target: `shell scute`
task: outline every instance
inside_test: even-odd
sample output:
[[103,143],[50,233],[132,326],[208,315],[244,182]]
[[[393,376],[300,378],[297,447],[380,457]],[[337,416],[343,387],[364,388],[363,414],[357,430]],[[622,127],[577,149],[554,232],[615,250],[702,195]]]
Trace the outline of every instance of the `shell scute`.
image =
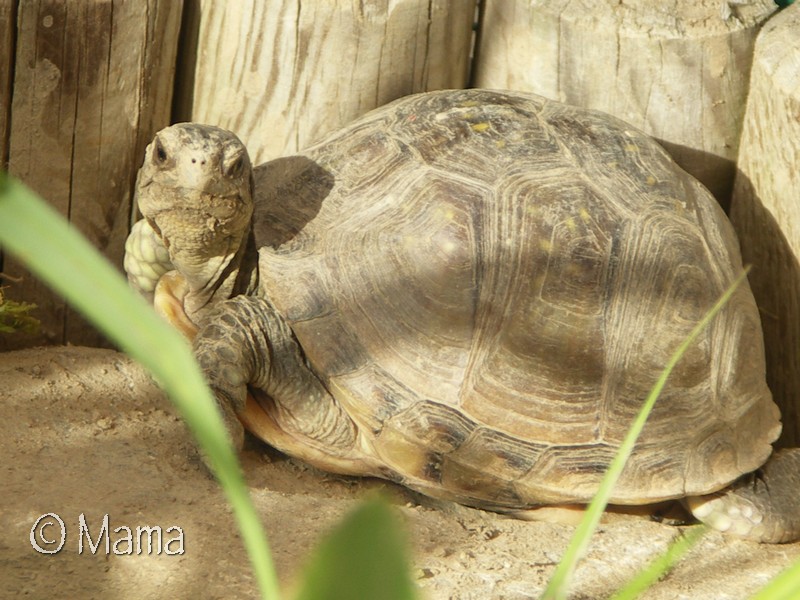
[[[370,447],[404,481],[425,491],[485,506],[525,507],[547,502],[582,501],[591,496],[633,418],[672,352],[742,268],[736,239],[723,213],[704,189],[678,168],[656,142],[614,118],[522,94],[470,90],[410,96],[370,114],[304,152],[305,167],[266,193],[264,213],[277,222],[284,213],[292,223],[261,248],[261,287],[290,324],[312,368],[369,438]],[[619,483],[613,502],[641,503],[716,490],[763,462],[781,426],[765,382],[758,313],[748,286],[743,286],[676,368]]]

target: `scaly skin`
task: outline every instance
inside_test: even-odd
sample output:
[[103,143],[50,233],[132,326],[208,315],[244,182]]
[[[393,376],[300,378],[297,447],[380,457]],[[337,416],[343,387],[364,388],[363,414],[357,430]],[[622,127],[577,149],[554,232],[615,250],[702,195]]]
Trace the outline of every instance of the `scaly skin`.
[[800,448],[777,450],[759,471],[747,475],[717,494],[688,498],[686,502],[695,517],[715,529],[753,540],[770,543],[784,543],[797,540],[800,535]]
[[125,247],[124,266],[130,285],[152,303],[154,296],[155,290],[160,278],[166,273],[175,269],[169,258],[169,254],[160,237],[152,228],[146,220],[143,219],[135,223],[126,241]]
[[[252,172],[245,146],[231,133],[214,127],[191,124],[183,124],[160,131],[147,149],[144,162],[137,179],[136,200],[146,222],[135,226],[130,244],[135,249],[154,239],[156,260],[150,262],[141,249],[126,264],[129,278],[133,277],[139,288],[147,291],[153,280],[144,265],[157,264],[152,273],[170,263],[185,279],[187,289],[182,304],[190,321],[197,323],[205,312],[217,302],[243,291],[250,291],[255,283],[250,273],[239,272],[247,247],[253,209],[252,190]],[[168,253],[168,261],[164,261],[157,241]]]
[[[269,301],[260,297],[238,296],[220,304],[211,312],[195,338],[194,349],[198,361],[222,407],[227,426],[235,442],[240,446],[243,438],[241,421],[259,431],[276,448],[326,470],[348,474],[385,476],[376,460],[363,452],[361,439],[357,427],[320,381],[307,367],[299,347],[291,331]],[[248,385],[253,392],[248,402]]]
[[[137,201],[145,218],[136,224],[127,243],[126,270],[132,285],[152,299],[157,312],[188,338],[195,341],[195,353],[209,383],[216,394],[231,438],[239,448],[243,439],[242,421],[263,434],[270,430],[269,441],[278,448],[327,470],[355,474],[379,474],[380,466],[360,449],[362,442],[352,421],[309,369],[291,331],[267,300],[246,295],[255,292],[257,254],[251,238],[252,194],[251,166],[244,147],[235,135],[216,128],[183,123],[161,131],[151,143],[137,181]],[[248,384],[259,399],[248,394]]]
[[[233,134],[211,127],[185,123],[160,132],[149,147],[137,184],[137,200],[146,220],[136,225],[128,242],[125,264],[132,286],[155,301],[162,313],[194,341],[194,348],[200,365],[217,397],[234,441],[241,445],[244,423],[280,449],[330,471],[403,479],[402,475],[388,470],[373,451],[368,440],[332,394],[307,365],[296,338],[269,299],[257,296],[256,260],[250,223],[253,211],[251,167],[243,146]],[[696,517],[715,528],[760,541],[778,543],[800,539],[800,449],[776,452],[756,474],[746,475],[720,493],[685,499]]]

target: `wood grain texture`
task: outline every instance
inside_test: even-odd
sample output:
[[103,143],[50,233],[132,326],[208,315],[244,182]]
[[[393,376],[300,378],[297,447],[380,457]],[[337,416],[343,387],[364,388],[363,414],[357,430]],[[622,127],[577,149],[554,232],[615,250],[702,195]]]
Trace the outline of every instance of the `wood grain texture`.
[[[84,234],[94,246],[116,264],[121,264],[124,240],[129,228],[132,187],[145,145],[156,129],[168,124],[181,2],[164,1],[130,2],[110,0],[92,2],[41,0],[20,3],[10,131],[9,169],[42,196]],[[25,278],[8,291],[11,298],[36,303],[43,326],[40,335],[6,337],[0,343],[15,347],[44,343],[70,343],[95,344],[103,339],[42,284],[27,273],[21,265],[7,258],[3,269],[9,274]]]
[[195,64],[189,62],[181,68],[193,70],[192,98],[178,102],[184,108],[179,120],[192,120],[220,126],[236,131],[248,147],[255,164],[293,152],[369,110],[401,96],[424,90],[465,87],[467,81],[475,3],[471,0],[383,0],[368,2],[345,0],[277,0],[222,3],[203,0],[199,3],[199,29]]
[[797,400],[800,389],[800,257],[800,214],[798,208],[800,148],[800,6],[796,3],[771,19],[758,37],[739,157],[739,167],[732,202],[731,218],[740,238],[744,261],[753,265],[749,278],[760,308],[766,346],[768,383],[783,413],[784,429],[780,444],[791,447],[800,445],[800,405]]
[[5,169],[7,164],[8,150],[8,122],[11,106],[11,90],[14,55],[14,44],[16,24],[16,0],[0,0],[0,169]]
[[586,0],[488,0],[481,28],[475,83],[480,87],[530,90],[550,98],[608,112],[627,121],[661,140],[679,164],[706,185],[723,205],[727,205],[731,190],[754,41],[759,27],[776,8],[772,0],[747,0],[727,3],[714,0],[672,0],[666,3],[640,0],[622,2]]
[[[16,25],[16,0],[0,0],[0,170],[7,171],[9,124],[11,105],[12,77],[14,61],[14,48]],[[0,273],[2,273],[4,258],[2,249],[0,246]],[[4,284],[1,276],[0,276],[0,285]]]

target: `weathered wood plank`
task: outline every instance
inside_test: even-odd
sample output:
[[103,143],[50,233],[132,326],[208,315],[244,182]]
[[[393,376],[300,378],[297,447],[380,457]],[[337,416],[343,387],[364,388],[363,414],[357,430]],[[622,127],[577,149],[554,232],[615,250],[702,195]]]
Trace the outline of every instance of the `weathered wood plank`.
[[475,80],[477,86],[529,90],[557,100],[610,112],[660,139],[682,167],[700,179],[725,206],[728,202],[732,185],[754,41],[760,25],[777,9],[773,0],[739,0],[730,3],[713,0],[677,0],[665,4],[648,0],[631,0],[624,2],[599,2],[592,0],[487,0],[482,21]]
[[[11,105],[11,90],[14,59],[14,45],[16,25],[16,0],[0,0],[0,170],[7,171],[8,151],[9,121]],[[3,269],[3,252],[0,246],[0,274]],[[2,302],[2,291],[0,287],[0,302]],[[0,277],[0,286],[3,282],[2,277]]]
[[14,55],[14,44],[16,25],[16,0],[0,0],[0,169],[6,169],[8,153],[8,120],[10,115],[11,101],[11,90]]
[[740,239],[744,261],[752,266],[750,282],[760,308],[766,348],[768,383],[782,411],[784,430],[780,441],[782,445],[794,447],[800,444],[800,235],[800,213],[798,209],[800,188],[800,4],[794,4],[770,20],[759,35],[756,46],[731,211],[731,217]]
[[201,0],[199,6],[196,62],[189,61],[180,68],[190,70],[193,85],[181,102],[181,120],[194,120],[225,127],[238,133],[257,162],[291,153],[371,109],[403,95],[425,90],[466,86],[475,6],[473,0],[381,0],[357,3],[350,0],[276,0],[223,3]]
[[[131,3],[123,0],[39,0],[20,3],[10,130],[9,170],[37,191],[86,236],[108,258],[119,265],[130,218],[132,186],[144,146],[156,129],[168,124],[181,2],[152,0]],[[6,259],[4,269],[10,275],[24,275],[24,282],[14,285],[9,294],[13,299],[37,303],[43,327],[40,335],[5,337],[0,342],[8,347],[44,343],[96,344],[102,339],[43,285],[12,260]]]

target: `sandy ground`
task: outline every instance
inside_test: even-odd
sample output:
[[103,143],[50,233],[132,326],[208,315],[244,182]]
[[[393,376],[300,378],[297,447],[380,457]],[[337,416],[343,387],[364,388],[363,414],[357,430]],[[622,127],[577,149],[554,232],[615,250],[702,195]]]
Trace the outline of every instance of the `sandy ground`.
[[[203,469],[188,432],[165,399],[140,368],[120,354],[107,350],[67,347],[0,353],[0,598],[256,598],[256,592],[244,551],[222,494]],[[252,439],[241,456],[251,492],[266,527],[281,580],[289,582],[321,535],[357,503],[366,490],[382,489],[390,496],[408,529],[413,558],[413,575],[424,599],[536,599],[567,544],[572,528],[566,525],[521,521],[428,499],[387,483],[326,475],[283,456]],[[642,597],[652,599],[744,599],[800,555],[800,545],[768,546],[733,539],[714,533],[708,535],[680,566]],[[611,518],[596,535],[588,557],[579,568],[573,599],[605,598],[657,554],[684,529],[628,516]],[[98,537],[104,515],[109,515],[109,541],[123,551],[129,547],[118,527],[161,526],[164,550],[178,551],[171,525],[183,528],[183,554],[106,554],[103,546],[92,555],[84,538],[84,553],[78,552],[80,514],[93,537]],[[32,526],[45,513],[56,513],[63,521],[68,535],[59,554],[39,554],[30,543]],[[56,523],[43,530],[48,540],[60,537]]]

